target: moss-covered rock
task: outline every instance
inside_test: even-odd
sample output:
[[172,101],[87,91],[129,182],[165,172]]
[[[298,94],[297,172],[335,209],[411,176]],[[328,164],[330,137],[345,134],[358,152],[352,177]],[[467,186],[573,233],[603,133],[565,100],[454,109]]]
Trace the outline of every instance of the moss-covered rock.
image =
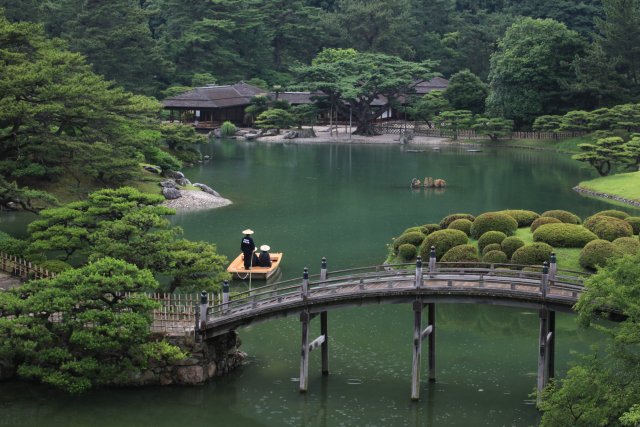
[[478,248],[482,253],[485,247],[490,244],[500,244],[507,236],[506,234],[500,231],[488,231],[481,236],[478,240]]
[[636,235],[640,234],[640,217],[635,216],[632,216],[625,218],[625,221],[631,225],[633,230],[633,233]]
[[479,215],[473,222],[471,229],[471,236],[476,239],[477,239],[488,231],[498,231],[502,232],[508,236],[514,234],[518,227],[517,221],[510,216],[502,213],[489,212]]
[[454,221],[460,219],[465,219],[469,220],[473,222],[475,220],[475,216],[470,214],[460,213],[455,213],[457,214],[452,214],[445,217],[440,221],[439,225],[441,229],[445,229]]
[[471,263],[478,262],[479,259],[477,250],[475,246],[468,244],[462,244],[454,247],[448,250],[444,255],[440,261],[443,262],[467,262]]
[[611,242],[606,240],[599,239],[589,242],[582,250],[579,257],[579,263],[584,268],[594,270],[598,267],[604,266],[609,259],[622,256],[622,251]]
[[403,261],[410,261],[417,257],[416,256],[418,251],[417,247],[414,244],[406,243],[399,246],[398,251],[398,257]]
[[510,260],[515,251],[521,247],[523,247],[525,244],[523,240],[515,236],[509,236],[504,239],[500,244],[501,248],[500,248],[507,256]]
[[554,217],[541,217],[537,219],[532,223],[530,228],[532,233],[535,232],[538,227],[545,224],[557,223],[561,223],[563,222]]
[[550,210],[541,214],[541,217],[552,217],[557,219],[564,223],[577,224],[581,224],[581,219],[576,215],[570,212],[563,210]]
[[540,217],[538,213],[528,210],[503,210],[498,213],[503,213],[513,218],[517,221],[519,227],[523,227],[530,226],[536,219]]
[[548,262],[553,249],[550,245],[542,242],[537,242],[532,244],[526,245],[516,250],[512,255],[511,260],[514,264],[523,265],[539,265],[546,261]]
[[483,248],[481,253],[482,253],[483,257],[487,252],[494,250],[496,250],[501,251],[502,249],[500,244],[498,243],[490,243]]
[[401,245],[406,244],[410,244],[417,247],[420,246],[426,237],[423,233],[416,231],[411,231],[413,232],[406,233],[400,236],[394,240],[393,244],[393,248],[394,254],[398,254],[398,250]]
[[483,258],[483,262],[497,264],[505,264],[509,262],[507,255],[503,251],[499,250],[491,250],[484,254]]
[[454,229],[462,231],[469,237],[472,224],[472,221],[471,221],[467,219],[459,219],[450,223],[448,227],[450,229]]
[[468,238],[466,234],[460,230],[448,229],[435,231],[425,238],[420,247],[419,255],[425,260],[429,258],[430,250],[430,246],[435,246],[436,252],[436,257],[439,261],[445,253],[452,248],[459,245],[463,245],[468,242]]
[[610,216],[600,215],[595,215],[588,218],[584,221],[584,227],[591,231],[601,239],[605,240],[612,241],[620,237],[629,237],[633,235],[633,228],[627,221]]
[[540,226],[533,234],[533,240],[537,242],[543,242],[555,247],[575,247],[579,248],[583,247],[590,241],[598,239],[598,236],[581,225],[565,223],[557,224],[545,224]]
[[612,242],[623,254],[628,255],[634,255],[640,251],[640,242],[637,238],[631,237],[623,237],[616,239]]

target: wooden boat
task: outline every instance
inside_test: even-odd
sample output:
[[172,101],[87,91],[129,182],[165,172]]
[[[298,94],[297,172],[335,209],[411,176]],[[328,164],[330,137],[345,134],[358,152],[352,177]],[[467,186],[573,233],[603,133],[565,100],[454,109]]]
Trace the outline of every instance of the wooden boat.
[[270,257],[272,263],[271,267],[266,267],[252,266],[251,270],[244,269],[244,262],[243,255],[241,252],[230,264],[227,269],[228,272],[233,274],[233,276],[242,280],[249,278],[249,272],[252,279],[265,280],[269,278],[278,272],[280,267],[280,263],[284,253],[270,253]]

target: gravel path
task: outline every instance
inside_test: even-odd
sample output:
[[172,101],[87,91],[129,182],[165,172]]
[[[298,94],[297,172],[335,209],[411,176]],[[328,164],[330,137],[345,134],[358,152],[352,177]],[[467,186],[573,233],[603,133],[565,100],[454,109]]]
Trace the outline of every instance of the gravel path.
[[226,206],[232,204],[231,200],[209,194],[203,191],[193,190],[181,190],[181,198],[170,200],[166,200],[163,205],[180,211],[191,210],[211,209]]

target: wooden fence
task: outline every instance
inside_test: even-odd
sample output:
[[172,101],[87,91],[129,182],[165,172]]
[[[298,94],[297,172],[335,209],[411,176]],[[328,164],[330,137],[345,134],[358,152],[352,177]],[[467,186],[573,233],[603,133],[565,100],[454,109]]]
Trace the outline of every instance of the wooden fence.
[[15,256],[0,252],[0,270],[21,278],[29,280],[36,279],[53,278],[56,274],[36,265],[32,264],[31,262]]

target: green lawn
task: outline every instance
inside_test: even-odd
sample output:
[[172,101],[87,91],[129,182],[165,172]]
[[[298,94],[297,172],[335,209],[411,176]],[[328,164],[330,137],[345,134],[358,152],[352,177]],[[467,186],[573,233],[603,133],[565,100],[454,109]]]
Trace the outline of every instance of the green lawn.
[[630,173],[625,173],[612,175],[598,178],[588,181],[580,182],[579,187],[590,190],[619,196],[625,198],[640,201],[640,172],[632,172]]
[[524,148],[553,150],[561,152],[572,153],[577,153],[581,151],[578,147],[579,144],[592,142],[592,138],[589,134],[584,136],[560,140],[540,140],[536,139],[504,140],[495,141],[485,140],[470,140],[460,139],[459,142],[474,143],[490,146],[501,147],[520,147]]

